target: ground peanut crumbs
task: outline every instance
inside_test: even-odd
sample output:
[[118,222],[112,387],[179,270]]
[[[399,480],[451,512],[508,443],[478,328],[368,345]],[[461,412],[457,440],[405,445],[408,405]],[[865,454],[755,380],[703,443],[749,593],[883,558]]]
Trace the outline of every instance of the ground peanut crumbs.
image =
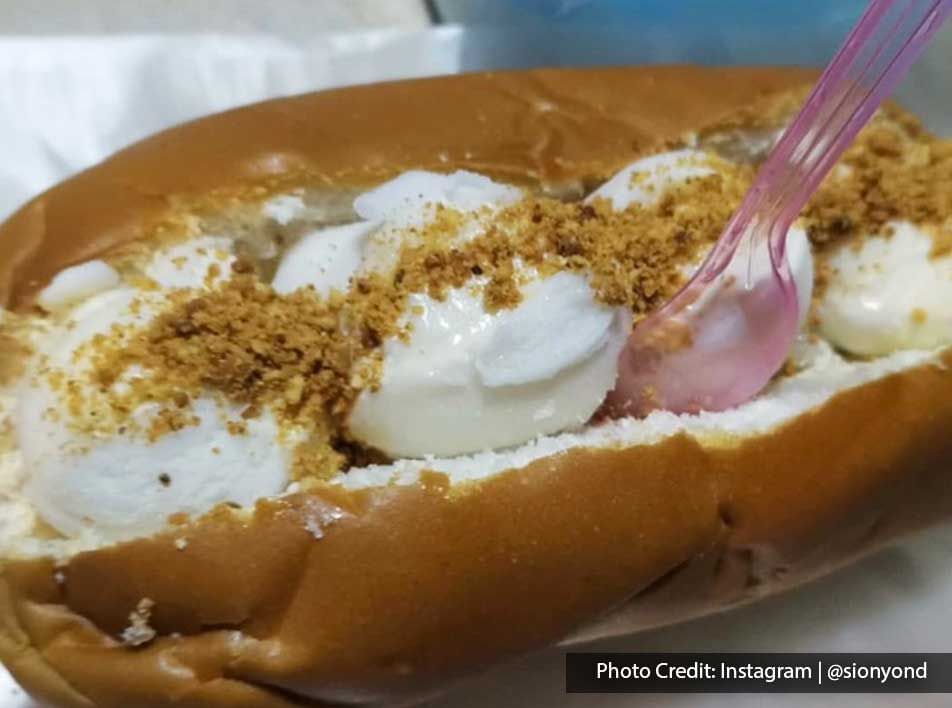
[[933,255],[940,255],[952,247],[952,142],[939,139],[924,131],[914,118],[887,108],[878,115],[860,135],[811,200],[804,214],[805,221],[811,241],[821,247],[848,238],[879,234],[886,235],[887,221],[903,219],[932,229],[934,241]]
[[[586,204],[532,196],[494,212],[487,209],[465,214],[446,207],[433,207],[427,224],[403,230],[387,268],[368,269],[352,280],[347,290],[322,297],[309,287],[282,296],[261,280],[252,262],[238,261],[230,278],[209,291],[176,291],[169,294],[169,305],[144,328],[131,327],[94,340],[89,351],[93,387],[78,386],[66,395],[76,397],[75,411],[98,410],[85,391],[94,388],[98,405],[108,408],[86,423],[96,430],[128,424],[129,414],[145,401],[162,406],[146,433],[151,439],[199,422],[190,405],[200,395],[216,394],[243,411],[240,421],[226,422],[231,435],[247,433],[246,421],[269,409],[282,423],[307,433],[293,454],[298,477],[327,476],[354,462],[376,461],[375,454],[348,441],[347,419],[360,391],[379,385],[384,341],[408,336],[407,296],[421,292],[442,300],[452,288],[478,287],[488,312],[511,308],[521,302],[520,285],[534,272],[544,277],[561,270],[586,272],[601,303],[627,307],[638,317],[670,297],[683,280],[683,269],[715,240],[749,184],[751,169],[719,161],[719,173],[673,186],[660,195],[656,204],[615,212],[605,199]],[[133,369],[146,375],[128,376]]]

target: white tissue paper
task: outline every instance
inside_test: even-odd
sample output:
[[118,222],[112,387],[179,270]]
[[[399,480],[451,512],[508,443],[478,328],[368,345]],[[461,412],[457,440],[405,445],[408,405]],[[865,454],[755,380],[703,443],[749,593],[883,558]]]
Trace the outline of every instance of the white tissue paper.
[[166,127],[210,113],[261,100],[342,85],[454,72],[458,71],[458,31],[450,28],[425,31],[370,31],[317,36],[306,45],[273,37],[224,35],[131,36],[58,38],[0,38],[0,189],[0,219],[4,217],[29,198],[79,170],[101,161],[114,151]]
[[[258,36],[132,36],[68,38],[0,38],[0,219],[8,215],[28,198],[134,141],[167,126],[212,112],[267,98],[346,84],[452,72],[473,68],[473,43],[463,51],[464,31],[451,27],[422,31],[376,31],[316,37],[305,44]],[[952,532],[948,528],[931,531],[808,587],[726,614],[636,636],[601,641],[584,649],[611,651],[777,650],[782,651],[948,651],[952,627]],[[562,649],[553,649],[491,674],[431,704],[436,708],[582,705],[564,694]],[[588,696],[584,706],[675,707],[828,706],[827,697],[803,695],[645,696]],[[836,701],[843,706],[947,705],[944,696],[903,696],[899,703],[888,696],[839,696]],[[0,708],[37,708],[4,671],[0,667]],[[917,99],[934,108],[937,92],[921,71],[903,97],[915,108]]]

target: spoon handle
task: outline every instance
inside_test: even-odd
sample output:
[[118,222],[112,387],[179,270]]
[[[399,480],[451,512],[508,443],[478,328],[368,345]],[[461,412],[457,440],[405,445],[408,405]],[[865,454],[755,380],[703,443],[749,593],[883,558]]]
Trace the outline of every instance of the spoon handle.
[[761,168],[755,181],[705,265],[703,280],[710,281],[726,268],[745,232],[770,239],[771,260],[777,269],[783,261],[787,231],[825,176],[887,96],[892,92],[952,9],[952,0],[872,0],[864,14],[824,72],[796,117],[790,124]]

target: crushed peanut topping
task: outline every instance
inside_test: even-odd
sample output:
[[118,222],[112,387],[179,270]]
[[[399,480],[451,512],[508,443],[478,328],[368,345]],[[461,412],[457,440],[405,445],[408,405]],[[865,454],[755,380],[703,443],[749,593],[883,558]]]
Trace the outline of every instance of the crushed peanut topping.
[[933,257],[952,251],[952,142],[932,136],[912,117],[887,108],[876,116],[848,150],[811,200],[804,214],[809,236],[814,245],[822,247],[848,239],[873,235],[889,235],[887,223],[894,220],[905,220],[929,228],[934,240]]
[[488,312],[514,308],[521,300],[520,286],[529,279],[567,270],[586,273],[600,302],[628,308],[634,316],[643,315],[672,295],[684,280],[683,267],[695,260],[716,238],[750,182],[751,169],[718,161],[718,173],[672,186],[659,195],[657,203],[615,212],[606,199],[586,204],[530,195],[507,207],[464,213],[442,206],[432,207],[428,223],[401,232],[396,259],[386,268],[364,270],[352,280],[347,290],[322,297],[309,287],[283,296],[262,281],[253,262],[239,259],[232,268],[232,278],[203,291],[170,292],[166,308],[144,327],[116,326],[108,336],[97,337],[78,354],[92,362],[87,385],[73,378],[60,382],[73,415],[90,431],[106,433],[130,427],[129,415],[144,402],[161,406],[144,432],[151,440],[199,422],[191,402],[210,392],[242,410],[241,419],[225,421],[229,434],[247,434],[247,422],[269,409],[284,427],[305,431],[304,441],[296,445],[294,459],[298,477],[328,476],[355,462],[379,461],[381,457],[349,441],[346,421],[359,393],[379,386],[384,341],[410,335],[408,295],[421,292],[441,301],[455,288],[476,287]]

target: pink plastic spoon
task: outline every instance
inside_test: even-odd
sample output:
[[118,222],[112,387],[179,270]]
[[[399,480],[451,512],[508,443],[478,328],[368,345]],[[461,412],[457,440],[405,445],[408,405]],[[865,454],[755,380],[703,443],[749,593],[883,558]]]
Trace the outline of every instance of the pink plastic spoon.
[[822,75],[797,117],[788,127],[759,172],[749,192],[697,273],[671,301],[636,325],[619,360],[619,379],[606,404],[614,414],[644,415],[654,409],[688,412],[726,409],[746,401],[762,389],[783,364],[798,331],[798,297],[785,255],[786,233],[828,171],[904,75],[952,9],[952,0],[874,0]]

